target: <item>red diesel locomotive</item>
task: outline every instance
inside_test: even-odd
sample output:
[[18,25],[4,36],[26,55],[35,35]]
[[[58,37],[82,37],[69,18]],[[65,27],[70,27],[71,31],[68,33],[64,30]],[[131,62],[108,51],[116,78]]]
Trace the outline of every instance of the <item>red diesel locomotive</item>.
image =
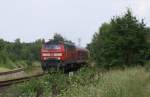
[[67,42],[46,42],[48,43],[44,43],[41,49],[41,58],[42,68],[44,71],[49,69],[50,68],[58,68],[56,69],[64,68],[62,69],[76,68],[81,66],[81,64],[86,64],[88,57],[88,50],[84,48],[80,48],[75,46],[73,43]]

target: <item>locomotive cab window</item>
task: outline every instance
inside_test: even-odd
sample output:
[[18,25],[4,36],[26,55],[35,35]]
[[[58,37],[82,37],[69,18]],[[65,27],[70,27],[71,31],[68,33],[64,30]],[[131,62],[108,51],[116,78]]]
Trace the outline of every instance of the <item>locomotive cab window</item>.
[[44,43],[43,48],[48,49],[61,49],[61,46],[58,44],[45,44]]

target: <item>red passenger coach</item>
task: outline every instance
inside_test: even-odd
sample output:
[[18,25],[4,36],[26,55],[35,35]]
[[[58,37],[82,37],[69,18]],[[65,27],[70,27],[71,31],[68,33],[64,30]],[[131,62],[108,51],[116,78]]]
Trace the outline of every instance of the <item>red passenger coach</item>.
[[73,43],[67,42],[46,42],[48,43],[44,43],[41,49],[41,57],[42,69],[44,70],[48,70],[50,68],[66,68],[64,69],[68,68],[76,66],[74,67],[76,67],[80,65],[81,64],[85,64],[87,60],[88,56],[88,51],[86,49],[82,48],[77,48]]

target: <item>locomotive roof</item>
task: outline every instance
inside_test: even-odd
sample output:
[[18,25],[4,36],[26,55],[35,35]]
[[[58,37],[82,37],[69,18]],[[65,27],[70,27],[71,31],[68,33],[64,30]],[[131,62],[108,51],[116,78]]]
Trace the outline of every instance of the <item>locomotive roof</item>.
[[50,40],[50,41],[43,43],[46,44],[59,44],[70,45],[75,46],[75,44],[69,41],[54,41]]
[[56,44],[61,44],[73,46],[78,50],[87,51],[89,50],[83,47],[78,46],[77,47],[74,43],[66,41],[51,41],[53,40],[43,43],[48,45],[51,44],[51,45]]
[[88,51],[88,49],[85,49],[87,48],[77,46],[77,48],[76,46],[77,50],[81,50]]

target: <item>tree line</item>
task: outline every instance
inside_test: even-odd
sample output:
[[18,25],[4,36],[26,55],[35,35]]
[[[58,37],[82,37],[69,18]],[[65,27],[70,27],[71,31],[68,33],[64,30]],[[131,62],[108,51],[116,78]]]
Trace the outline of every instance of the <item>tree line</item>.
[[129,66],[144,65],[148,60],[150,56],[150,28],[145,25],[144,20],[138,20],[134,15],[133,17],[132,11],[128,9],[126,13],[124,15],[120,16],[116,16],[112,18],[110,22],[106,23],[103,23],[99,29],[99,31],[94,34],[92,41],[87,47],[88,48],[90,52],[91,60],[95,62],[98,66],[106,68],[114,67],[115,66],[124,67]]
[[2,39],[0,39],[0,64],[2,65],[6,65],[10,66],[14,63],[15,63],[19,61],[25,61],[26,63],[30,63],[32,61],[39,61],[40,59],[40,49],[44,40],[40,39],[35,41],[35,42],[28,43],[20,42],[20,39],[16,39],[15,42],[11,42],[5,41]]

